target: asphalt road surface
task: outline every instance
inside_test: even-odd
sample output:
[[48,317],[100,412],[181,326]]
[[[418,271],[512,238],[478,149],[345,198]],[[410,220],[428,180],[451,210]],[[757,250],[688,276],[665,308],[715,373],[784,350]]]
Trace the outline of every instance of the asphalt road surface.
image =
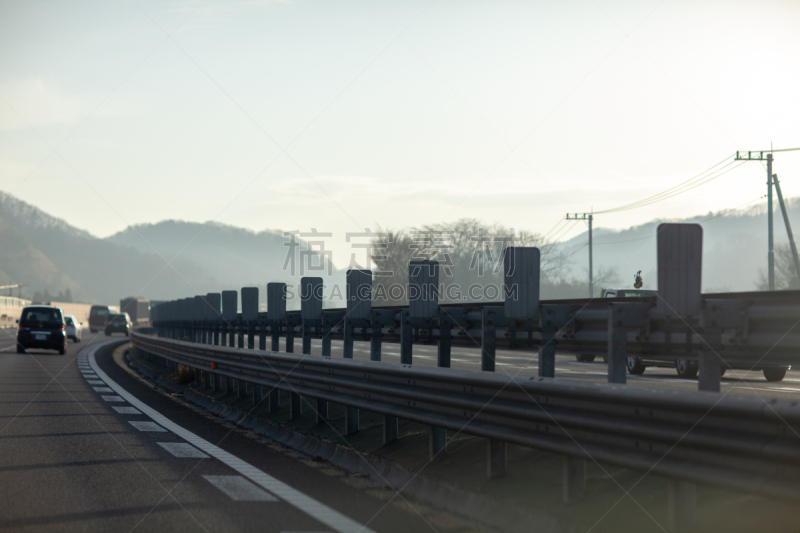
[[[722,377],[721,393],[749,395],[765,398],[786,398],[793,395],[800,397],[800,371],[789,370],[784,380],[777,382],[768,382],[761,371],[729,370]],[[599,356],[593,363],[578,362],[573,354],[557,354],[556,360],[555,378],[561,378],[602,382],[607,382],[607,366]],[[697,378],[691,380],[679,378],[674,368],[664,368],[648,367],[643,376],[627,375],[627,383],[634,386],[687,390],[698,390]],[[538,357],[536,352],[519,350],[496,350],[496,372],[512,375],[535,376],[538,371]],[[479,371],[481,367],[480,348],[459,347],[453,346],[451,350],[451,367]],[[413,364],[437,366],[437,345],[415,345],[413,347]],[[400,344],[383,343],[382,348],[382,361],[400,363]],[[369,360],[370,347],[368,342],[354,342],[354,359]],[[341,341],[332,341],[332,357],[342,357]],[[321,354],[321,340],[312,339],[312,354]],[[294,350],[298,351],[299,342],[296,338]],[[282,339],[281,348],[285,347]]]
[[[465,531],[469,528],[397,495],[372,489],[368,484],[238,431],[146,386],[113,361],[111,353],[125,338],[85,335],[82,344],[70,343],[67,356],[40,349],[17,355],[11,330],[0,330],[0,458],[0,531],[163,531],[216,531],[335,532]],[[800,393],[800,372],[790,371],[783,382],[768,383],[760,372],[729,371],[723,379],[722,392],[771,398]],[[605,366],[601,363],[578,363],[571,354],[557,356],[556,377],[606,382]],[[648,369],[644,376],[628,376],[629,385],[696,390],[697,381],[678,379],[673,369]],[[534,376],[538,364],[535,352],[497,351],[497,372]],[[476,349],[453,347],[452,367],[479,370],[480,352]],[[436,365],[436,346],[414,345],[414,364]],[[399,362],[399,345],[384,344],[383,361]],[[357,342],[354,357],[369,359],[369,343]],[[333,357],[341,356],[341,343],[333,342]],[[320,341],[312,343],[312,353],[321,353]]]
[[82,344],[70,343],[67,356],[39,349],[20,355],[4,335],[0,347],[0,531],[206,531],[347,532],[467,531],[464,527],[414,503],[373,490],[362,481],[293,454],[224,425],[140,383],[111,359],[112,350],[125,339],[85,334]]

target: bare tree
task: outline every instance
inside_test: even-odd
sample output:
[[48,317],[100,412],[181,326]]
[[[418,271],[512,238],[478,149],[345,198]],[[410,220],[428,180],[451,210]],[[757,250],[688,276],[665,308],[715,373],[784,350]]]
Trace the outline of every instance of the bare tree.
[[[438,260],[440,267],[440,283],[445,289],[442,295],[442,302],[452,297],[453,301],[463,301],[459,296],[451,297],[453,293],[462,294],[470,287],[494,285],[500,287],[503,281],[503,260],[505,249],[510,246],[538,246],[541,253],[541,278],[545,281],[558,277],[566,263],[566,255],[544,239],[541,234],[524,230],[520,231],[500,225],[487,225],[475,219],[461,219],[454,222],[416,227],[398,231],[378,229],[378,234],[372,241],[372,259],[376,270],[374,290],[376,305],[406,304],[405,298],[391,298],[392,287],[406,287],[409,261],[413,259],[425,259]],[[448,292],[447,287],[456,287],[458,291]]]
[[[800,289],[800,280],[796,271],[790,246],[786,245],[780,245],[775,248],[775,290],[796,290]],[[769,290],[769,281],[766,269],[760,269],[756,285],[757,289],[764,291]]]

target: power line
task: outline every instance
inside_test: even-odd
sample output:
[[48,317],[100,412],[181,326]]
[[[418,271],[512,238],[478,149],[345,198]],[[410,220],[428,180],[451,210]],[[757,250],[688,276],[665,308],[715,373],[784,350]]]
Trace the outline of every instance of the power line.
[[595,212],[600,213],[619,210],[635,204],[655,198],[668,193],[676,189],[684,186],[696,180],[705,176],[722,164],[729,160],[730,156],[727,157],[699,174],[666,190],[645,199],[618,207],[603,211]]
[[759,151],[760,152],[767,152],[772,153],[783,152],[796,151],[800,151],[800,147],[796,147],[794,148],[778,149],[774,149]]
[[629,210],[649,205],[680,195],[700,186],[704,185],[737,168],[745,162],[738,163],[734,160],[720,168],[715,170],[709,175],[707,171],[684,182],[658,194],[629,204],[599,212],[595,212],[595,214],[604,214]]
[[[726,214],[731,211],[735,211],[754,203],[764,198],[764,196],[760,196],[762,197],[757,198],[730,210],[722,211],[715,215],[706,219],[699,221],[698,224],[702,224],[709,221],[717,218]],[[595,245],[618,244],[631,242],[648,239],[652,239],[652,236],[645,236],[647,237],[642,237],[630,239],[619,241],[608,241],[604,242],[602,241],[598,241],[594,242]]]
[[567,225],[564,230],[558,236],[553,238],[553,242],[557,242],[573,229],[574,227],[577,223],[577,221],[573,221],[571,225]]
[[556,229],[566,222],[564,218],[560,218],[558,222],[545,234],[542,236],[542,240],[546,242],[548,237],[556,231]]

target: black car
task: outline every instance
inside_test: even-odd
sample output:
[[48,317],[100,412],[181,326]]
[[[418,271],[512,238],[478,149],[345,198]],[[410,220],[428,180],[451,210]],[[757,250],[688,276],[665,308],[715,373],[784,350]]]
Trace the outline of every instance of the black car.
[[107,324],[104,329],[105,335],[109,336],[113,333],[123,333],[128,337],[132,323],[130,317],[126,312],[121,314],[113,314],[109,315]]
[[31,306],[23,308],[21,317],[18,321],[19,327],[17,338],[17,353],[24,353],[27,348],[40,348],[56,350],[62,355],[66,353],[67,338],[66,333],[66,327],[61,309],[56,307],[48,306]]

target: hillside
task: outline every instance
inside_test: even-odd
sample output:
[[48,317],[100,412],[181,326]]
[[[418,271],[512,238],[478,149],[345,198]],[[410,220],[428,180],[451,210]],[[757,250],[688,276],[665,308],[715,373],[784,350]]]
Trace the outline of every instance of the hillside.
[[295,250],[298,268],[293,271],[284,267],[289,249],[286,245],[291,241],[278,230],[266,230],[258,232],[213,222],[205,224],[171,220],[156,223],[136,225],[106,238],[107,242],[145,252],[153,250],[170,262],[177,255],[196,264],[201,265],[217,279],[223,289],[253,285],[264,287],[267,281],[279,281],[297,284],[303,275],[319,275],[326,279],[326,286],[335,280],[343,285],[345,281],[344,271],[332,268],[330,274],[318,272],[302,272],[299,267],[299,250],[306,251],[306,243],[300,239],[296,240],[301,246]]
[[[765,204],[760,204],[744,210],[731,210],[680,220],[682,222],[700,223],[704,230],[703,281],[703,292],[756,290],[759,273],[766,271],[767,257],[767,213]],[[624,286],[631,286],[636,270],[642,270],[646,288],[654,288],[656,284],[656,227],[663,221],[657,220],[625,230],[618,231],[599,228],[594,231],[594,264],[596,273],[602,268],[614,268],[618,274],[616,282]],[[588,265],[587,232],[582,233],[558,245],[561,250],[571,254],[568,275],[582,279],[586,278]],[[776,247],[787,244],[788,240],[782,216],[776,200],[774,219],[774,237]],[[800,197],[786,200],[790,221],[795,232],[800,231]],[[602,216],[597,216],[595,225],[602,226]]]
[[[266,281],[298,282],[302,272],[284,269],[288,240],[280,230],[252,231],[216,223],[203,224],[169,220],[153,224],[136,225],[102,240],[7,194],[0,192],[0,284],[23,283],[26,296],[46,290],[53,294],[70,289],[75,301],[115,303],[122,297],[136,295],[162,300],[252,285],[263,287]],[[705,292],[755,290],[760,273],[766,268],[766,208],[762,205],[739,211],[728,211],[682,220],[700,223],[704,229],[704,257],[703,288]],[[617,273],[616,279],[598,285],[630,286],[636,270],[642,270],[646,287],[655,287],[656,228],[659,220],[620,231],[597,228],[594,234],[594,272],[611,269]],[[581,280],[586,278],[587,253],[585,232],[555,247],[571,257],[559,278]],[[781,212],[775,211],[775,240],[777,246],[787,243]],[[800,199],[789,199],[790,218],[800,232]],[[576,289],[555,284],[546,297],[569,296],[564,291]],[[344,271],[334,269],[325,281],[344,284]],[[595,223],[602,226],[602,216]]]
[[183,258],[178,258],[170,269],[156,254],[141,252],[102,240],[7,194],[0,192],[1,248],[3,252],[0,268],[2,279],[27,285],[26,294],[45,289],[52,293],[70,289],[76,301],[114,303],[124,296],[135,295],[162,299],[182,296],[194,292],[206,292],[219,285],[207,271]]

